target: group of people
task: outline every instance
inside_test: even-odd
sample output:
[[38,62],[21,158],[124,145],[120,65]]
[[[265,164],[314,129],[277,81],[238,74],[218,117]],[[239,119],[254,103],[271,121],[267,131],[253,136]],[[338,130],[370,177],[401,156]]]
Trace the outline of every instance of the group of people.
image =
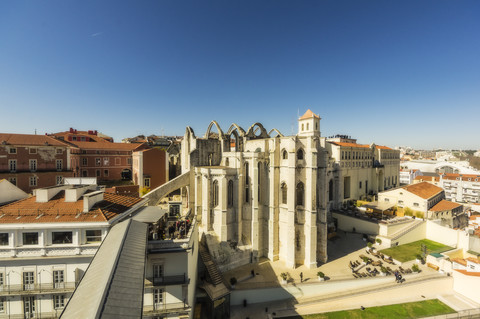
[[[150,225],[150,237],[153,239],[179,239],[183,238],[187,235],[191,225],[191,221],[188,217],[187,219],[179,221],[174,222],[167,222],[165,221],[162,223],[157,224],[157,223]],[[164,223],[168,223],[168,228]]]

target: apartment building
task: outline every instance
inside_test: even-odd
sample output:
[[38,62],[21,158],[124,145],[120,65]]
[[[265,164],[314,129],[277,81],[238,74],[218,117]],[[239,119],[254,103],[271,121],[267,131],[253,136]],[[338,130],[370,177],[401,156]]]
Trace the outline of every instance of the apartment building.
[[31,193],[33,189],[52,186],[62,184],[65,177],[71,177],[73,174],[70,163],[71,157],[71,146],[59,140],[49,136],[41,135],[18,134],[0,133],[0,179],[6,179],[27,193]]
[[154,189],[168,181],[168,170],[169,172],[168,154],[165,150],[158,148],[153,148],[144,150],[134,151],[132,156],[133,160],[132,170],[133,168],[133,180],[134,184],[139,186],[140,190],[145,187],[147,188]]
[[441,187],[445,190],[446,199],[456,202],[467,203],[480,203],[480,175],[464,174],[448,174],[441,174],[439,183]]
[[416,169],[400,169],[399,177],[400,183],[400,185],[408,185],[413,183],[416,177],[421,176],[422,176],[422,172],[420,170]]
[[97,185],[60,185],[52,187],[37,189],[33,196],[0,207],[0,318],[57,318],[60,314],[82,276],[112,225],[127,217],[146,202],[141,199],[104,193]]

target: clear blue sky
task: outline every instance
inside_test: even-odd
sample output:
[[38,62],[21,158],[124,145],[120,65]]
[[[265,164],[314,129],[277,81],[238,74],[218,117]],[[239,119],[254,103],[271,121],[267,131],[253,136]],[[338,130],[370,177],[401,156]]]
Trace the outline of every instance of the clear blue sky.
[[0,7],[0,131],[23,133],[64,131],[71,127],[83,130],[96,129],[117,139],[143,134],[183,135],[187,126],[191,126],[197,135],[203,135],[211,120],[217,120],[225,131],[233,121],[246,129],[255,122],[261,122],[268,130],[275,127],[286,135],[297,129],[296,118],[310,108],[322,117],[321,130],[324,136],[340,133],[357,137],[360,143],[374,143],[392,146],[406,145],[421,148],[480,148],[480,1],[281,1],[189,1],[185,0],[119,1],[40,1],[2,0]]

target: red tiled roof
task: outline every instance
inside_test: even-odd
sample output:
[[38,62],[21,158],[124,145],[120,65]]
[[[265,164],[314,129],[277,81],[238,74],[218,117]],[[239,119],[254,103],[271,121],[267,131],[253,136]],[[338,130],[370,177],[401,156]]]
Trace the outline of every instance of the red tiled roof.
[[430,211],[435,212],[444,211],[448,211],[462,206],[462,205],[457,203],[445,200],[441,200],[441,201],[431,208]]
[[442,178],[444,179],[453,180],[457,180],[458,177],[461,177],[461,180],[466,181],[468,181],[468,179],[471,179],[471,181],[475,181],[475,179],[476,179],[480,180],[480,175],[466,174],[461,174],[445,173],[447,174],[443,174]]
[[465,270],[459,269],[453,269],[460,273],[465,274],[463,275],[473,276],[480,277],[480,272],[470,272]]
[[68,146],[67,144],[54,138],[50,136],[44,135],[21,134],[0,133],[0,145],[5,144],[15,146],[15,145],[36,146],[43,146],[47,145],[56,146],[61,146],[65,147]]
[[424,181],[434,181],[438,182],[439,181],[439,177],[437,176],[426,176],[420,175],[422,176],[417,176],[416,175],[415,180]]
[[428,199],[434,196],[443,191],[443,189],[430,183],[426,182],[420,182],[422,183],[413,184],[405,186],[403,188],[411,193],[412,193],[422,198],[427,199]]
[[455,262],[464,266],[467,266],[467,263],[465,259],[459,258],[454,258],[450,260],[453,262]]
[[[362,148],[370,148],[370,145],[364,144],[360,144],[344,142],[328,142],[330,143],[339,146],[345,147]],[[375,145],[376,148],[379,149],[385,149],[390,150],[392,149],[386,146]]]
[[466,259],[466,260],[477,264],[480,264],[480,260],[476,258],[469,257],[467,258]]
[[300,117],[300,120],[305,119],[311,118],[313,117],[319,119],[320,117],[312,112],[310,109],[308,109],[303,116]]
[[64,202],[65,192],[62,190],[50,200],[45,203],[40,203],[36,202],[36,196],[25,199],[0,207],[0,224],[21,223],[82,222],[100,222],[107,221],[125,212],[143,199],[127,196],[104,193],[104,199],[93,206],[88,213],[83,213],[83,199],[81,198],[75,202]]
[[123,151],[127,150],[132,151],[142,147],[145,145],[142,143],[123,143],[101,142],[96,142],[76,141],[68,141],[73,145],[79,147],[77,148],[88,150],[86,149],[95,150],[100,150],[104,149],[115,150],[123,150]]

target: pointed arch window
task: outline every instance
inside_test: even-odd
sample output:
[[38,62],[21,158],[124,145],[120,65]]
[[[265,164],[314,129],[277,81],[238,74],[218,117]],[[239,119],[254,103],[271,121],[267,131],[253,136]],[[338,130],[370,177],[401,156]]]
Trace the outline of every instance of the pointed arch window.
[[304,158],[304,153],[302,149],[299,149],[297,152],[297,160],[303,160]]
[[304,204],[304,184],[301,182],[300,181],[297,185],[296,190],[296,205],[299,206],[303,206]]
[[287,158],[288,160],[288,152],[284,149],[282,153],[282,159],[286,160]]

